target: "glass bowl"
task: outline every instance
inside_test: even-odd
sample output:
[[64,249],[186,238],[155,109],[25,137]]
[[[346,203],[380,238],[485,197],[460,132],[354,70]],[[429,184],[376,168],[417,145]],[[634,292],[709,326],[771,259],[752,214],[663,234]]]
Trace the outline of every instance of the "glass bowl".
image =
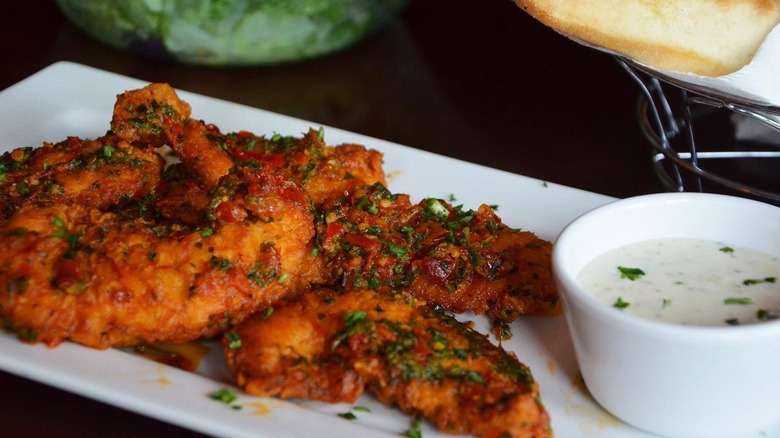
[[211,65],[256,65],[289,62],[317,57],[343,49],[358,42],[397,16],[408,0],[140,0],[136,1],[114,0],[55,0],[59,8],[74,25],[89,35],[113,47],[158,59],[172,59],[181,63]]

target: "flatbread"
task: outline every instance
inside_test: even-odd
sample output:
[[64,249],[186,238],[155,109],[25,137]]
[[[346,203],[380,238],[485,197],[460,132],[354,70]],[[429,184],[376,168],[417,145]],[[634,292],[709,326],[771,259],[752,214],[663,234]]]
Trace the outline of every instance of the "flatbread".
[[515,0],[517,5],[541,22],[563,34],[593,46],[621,54],[652,68],[708,76],[722,76],[738,70],[749,63],[768,34],[780,21],[780,0]]

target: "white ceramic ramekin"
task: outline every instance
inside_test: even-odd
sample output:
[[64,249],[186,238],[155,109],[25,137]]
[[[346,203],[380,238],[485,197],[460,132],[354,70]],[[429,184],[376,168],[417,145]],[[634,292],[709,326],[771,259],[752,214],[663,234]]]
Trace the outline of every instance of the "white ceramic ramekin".
[[574,282],[580,270],[595,257],[623,245],[651,239],[675,237],[715,240],[738,246],[749,247],[780,257],[780,208],[759,202],[731,196],[696,193],[665,193],[625,199],[598,208],[579,217],[563,230],[554,245],[553,262],[555,278],[564,303],[564,310],[583,378],[594,398],[613,415],[641,429],[661,435],[685,437],[734,437],[762,431],[780,422],[780,320],[748,325],[716,327],[695,327],[659,322],[630,315],[595,299]]

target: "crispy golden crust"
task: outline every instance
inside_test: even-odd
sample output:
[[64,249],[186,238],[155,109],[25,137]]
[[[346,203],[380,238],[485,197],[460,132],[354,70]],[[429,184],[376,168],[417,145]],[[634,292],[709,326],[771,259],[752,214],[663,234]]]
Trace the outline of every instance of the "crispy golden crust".
[[5,325],[18,333],[26,340],[55,345],[67,339],[96,348],[163,342],[180,342],[217,334],[254,311],[263,308],[300,287],[301,268],[309,254],[307,244],[313,235],[312,218],[306,206],[284,200],[276,203],[277,210],[259,215],[245,211],[245,220],[223,220],[195,229],[159,223],[140,218],[125,218],[84,206],[55,204],[23,207],[0,227],[0,244],[5,249],[0,255],[0,307]]
[[6,218],[20,206],[44,200],[50,200],[58,203],[91,205],[101,209],[139,199],[152,191],[159,182],[164,160],[150,148],[137,148],[114,136],[108,135],[100,139],[87,141],[74,137],[55,144],[47,143],[38,148],[21,148],[0,155],[0,206],[0,218]]
[[558,299],[551,275],[551,243],[536,236],[531,232],[515,230],[506,226],[489,206],[483,205],[475,211],[453,206],[441,199],[427,198],[413,205],[407,195],[392,193],[381,184],[358,188],[349,198],[330,198],[320,210],[317,231],[318,244],[326,260],[330,284],[339,284],[348,289],[368,288],[386,292],[403,291],[434,306],[458,313],[472,311],[505,322],[511,322],[519,316],[554,308]]
[[159,147],[165,145],[176,147],[183,136],[183,128],[190,115],[191,109],[189,104],[179,99],[174,89],[167,84],[153,83],[139,89],[127,91],[117,96],[112,117],[111,128],[116,135],[126,141],[137,145]]
[[300,137],[275,135],[271,137],[259,136],[245,131],[223,134],[214,126],[210,125],[209,139],[221,150],[225,150],[234,160],[250,167],[263,167],[280,174],[302,186],[314,205],[319,206],[326,198],[347,196],[356,189],[367,184],[385,183],[385,177],[382,165],[383,155],[379,152],[360,145],[348,144],[330,146],[325,143],[322,132],[311,129]]
[[749,63],[768,34],[780,21],[780,3],[772,0],[674,0],[658,2],[639,0],[591,0],[579,1],[557,0],[515,0],[518,6],[543,23],[564,34],[598,47],[622,54],[654,68],[693,73],[706,76],[718,76],[732,73]]
[[366,290],[358,290],[341,294],[331,290],[315,290],[267,315],[251,317],[223,339],[228,367],[245,390],[253,394],[322,400],[332,402],[353,402],[366,388],[384,402],[395,405],[408,414],[418,414],[429,420],[442,430],[451,433],[469,433],[487,437],[547,437],[551,435],[549,419],[539,399],[538,390],[529,370],[512,355],[490,343],[487,338],[453,319],[392,295]]
[[[0,256],[0,323],[20,334],[24,340],[55,345],[67,339],[97,348],[163,342],[180,342],[218,334],[231,324],[297,290],[306,287],[312,258],[309,244],[315,233],[310,203],[300,186],[275,173],[237,163],[207,137],[205,124],[197,122],[185,130],[183,114],[189,114],[189,106],[178,99],[169,86],[155,84],[120,95],[113,118],[116,132],[86,143],[76,139],[30,151],[17,149],[2,158],[13,161],[0,188],[7,201],[4,220],[0,222],[0,244],[5,249]],[[182,144],[182,170],[180,179],[161,178],[163,160],[148,145],[166,144],[172,140]],[[222,157],[222,167],[203,166],[199,163],[217,161],[214,157]],[[34,188],[23,192],[19,188],[23,182]],[[136,120],[140,113],[148,123]],[[56,184],[62,189],[48,189]]]

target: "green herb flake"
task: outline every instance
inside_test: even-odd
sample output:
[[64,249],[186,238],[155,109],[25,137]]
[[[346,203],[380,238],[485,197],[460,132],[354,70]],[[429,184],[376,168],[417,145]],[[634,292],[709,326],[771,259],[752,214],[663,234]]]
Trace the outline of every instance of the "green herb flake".
[[634,281],[645,275],[645,273],[642,269],[638,268],[634,268],[622,266],[618,266],[617,268],[620,273],[620,279],[627,279],[631,281]]
[[403,436],[410,438],[422,438],[422,433],[421,428],[422,422],[421,417],[415,416],[412,421],[410,429],[405,432]]
[[630,303],[627,302],[622,299],[622,297],[618,297],[614,304],[613,303],[613,307],[620,309],[624,309],[630,306]]
[[729,325],[736,326],[740,325],[740,323],[738,319],[736,318],[731,318],[726,320],[725,319],[725,323]]
[[241,339],[237,333],[233,332],[225,332],[225,338],[227,341],[228,347],[232,350],[237,350],[242,348],[243,344]]
[[449,216],[449,212],[447,208],[437,199],[433,198],[427,198],[425,205],[426,211],[433,215],[435,217],[441,220],[445,219]]
[[54,216],[50,224],[51,225],[56,226],[54,227],[64,228],[66,225],[63,219],[58,216]]
[[766,277],[762,279],[747,279],[743,281],[743,285],[749,286],[751,285],[755,285],[763,283],[775,283],[776,281],[776,277]]
[[352,421],[358,418],[350,411],[347,412],[341,413],[336,414],[340,417],[351,421]]
[[270,318],[274,311],[274,307],[271,306],[267,308],[261,317],[262,320],[266,320],[269,318]]
[[753,304],[753,302],[751,298],[747,297],[742,298],[744,297],[737,298],[732,297],[724,299],[724,304],[729,305],[746,305]]
[[286,273],[282,273],[279,277],[277,281],[282,284],[286,283],[290,278],[290,274]]
[[725,246],[721,248],[718,250],[724,253],[733,253],[734,251],[733,247]]
[[200,231],[200,235],[203,237],[208,237],[213,235],[214,233],[213,229],[209,228],[205,228]]
[[103,148],[103,153],[104,157],[109,158],[111,158],[116,151],[116,149],[110,145],[105,145]]
[[409,257],[408,251],[404,247],[396,245],[391,242],[387,242],[387,251],[392,255],[396,257],[401,259],[405,259]]
[[231,268],[233,264],[232,264],[230,260],[223,258],[214,256],[210,261],[210,265],[211,267],[219,270],[226,271]]
[[214,400],[230,405],[237,401],[237,397],[234,391],[228,388],[224,388],[217,391],[210,393],[209,397]]
[[357,311],[347,312],[344,317],[347,327],[352,327],[358,322],[366,319],[368,315],[367,312],[360,310]]
[[666,298],[662,300],[662,308],[666,308],[671,306],[672,302],[672,300]]
[[371,411],[368,407],[362,406],[355,406],[354,405],[353,410],[359,412],[370,413]]
[[471,370],[470,370],[466,372],[464,376],[466,380],[472,382],[482,384],[484,384],[484,381],[480,375],[480,374],[475,371]]

